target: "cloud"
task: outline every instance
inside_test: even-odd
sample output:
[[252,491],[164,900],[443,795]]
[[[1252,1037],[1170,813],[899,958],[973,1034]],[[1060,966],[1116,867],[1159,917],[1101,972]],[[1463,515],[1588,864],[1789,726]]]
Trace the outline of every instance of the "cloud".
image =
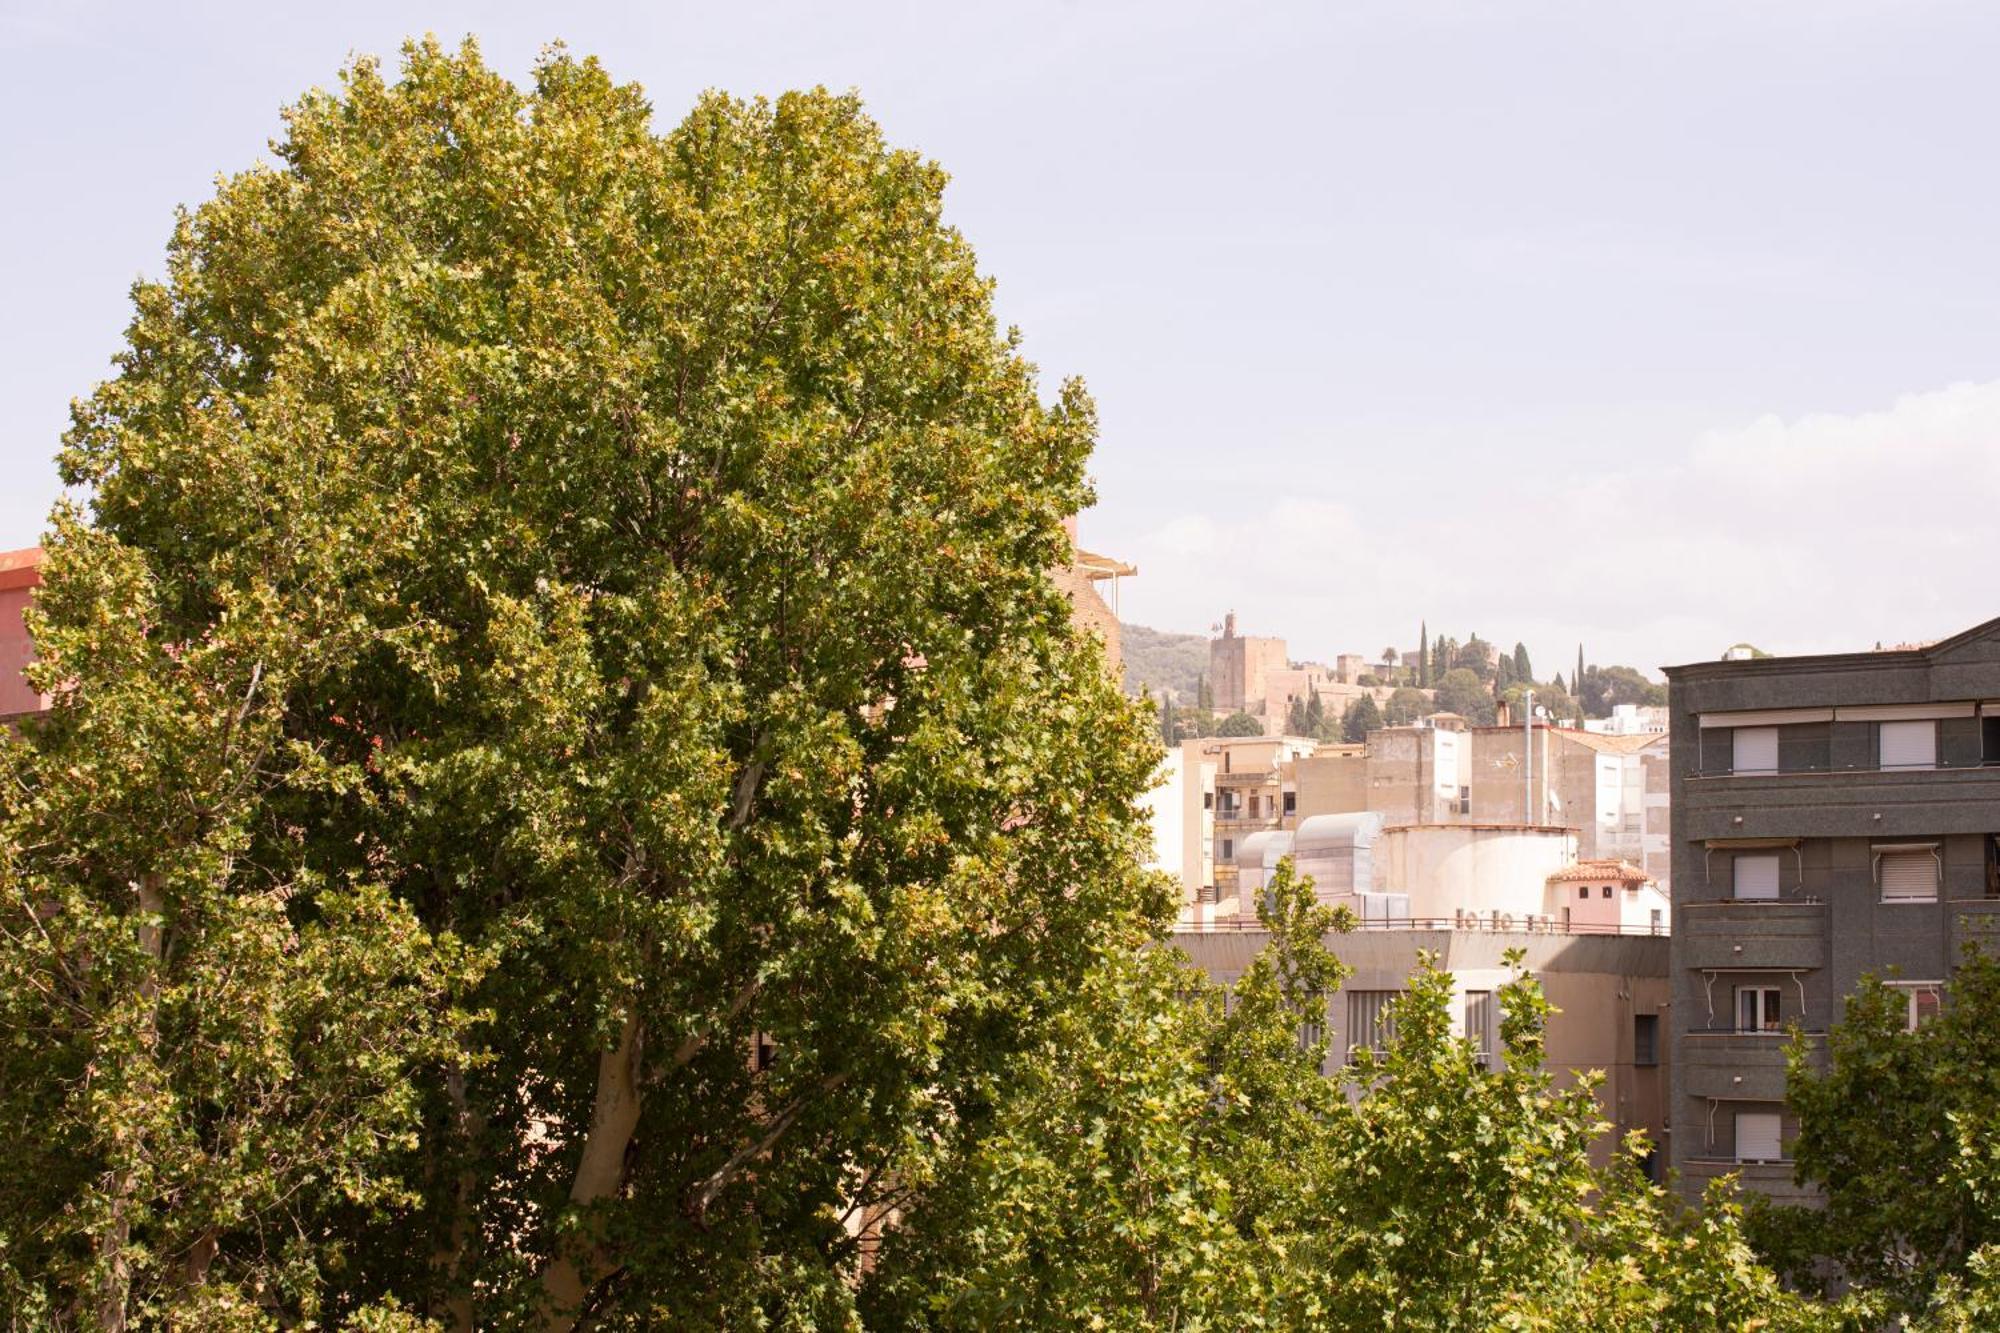
[[1192,511],[1171,517],[1121,550],[1142,572],[1125,593],[1127,616],[1165,628],[1201,629],[1233,607],[1245,632],[1284,635],[1302,657],[1407,645],[1424,617],[1435,631],[1526,641],[1546,672],[1567,664],[1581,640],[1594,660],[1645,666],[1708,658],[1744,639],[1777,652],[1836,651],[1946,635],[2000,613],[2000,379],[1906,395],[1880,411],[1757,420],[1711,430],[1654,457],[1609,456],[1608,466],[1548,483],[1496,482],[1486,491],[1434,499],[1424,494],[1316,495],[1308,476],[1256,512],[1228,520]]

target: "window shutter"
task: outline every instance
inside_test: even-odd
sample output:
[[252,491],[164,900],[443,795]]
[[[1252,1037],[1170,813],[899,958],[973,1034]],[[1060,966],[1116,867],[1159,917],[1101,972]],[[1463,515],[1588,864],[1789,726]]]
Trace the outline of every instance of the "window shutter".
[[1778,729],[1774,727],[1738,727],[1732,733],[1733,760],[1732,771],[1736,773],[1770,773],[1778,771]]
[[1738,1112],[1735,1118],[1736,1134],[1736,1161],[1741,1162],[1773,1162],[1782,1160],[1780,1115],[1773,1112]]
[[1930,851],[1901,851],[1880,853],[1880,877],[1881,895],[1884,900],[1933,900],[1938,896],[1937,863]]
[[1739,854],[1733,858],[1734,896],[1739,899],[1776,899],[1779,895],[1779,877],[1780,857],[1776,854],[1761,854],[1747,855]]
[[1937,724],[1934,720],[1918,721],[1892,721],[1879,724],[1879,767],[1883,769],[1928,769],[1936,767]]
[[1497,1016],[1493,991],[1467,991],[1465,995],[1466,1007],[1465,1035],[1473,1044],[1483,1066],[1491,1067],[1493,1054],[1497,1047]]
[[1393,1023],[1387,1019],[1384,1010],[1397,993],[1393,991],[1355,991],[1348,994],[1348,1022],[1347,1043],[1350,1063],[1356,1051],[1365,1048],[1384,1050],[1393,1034]]

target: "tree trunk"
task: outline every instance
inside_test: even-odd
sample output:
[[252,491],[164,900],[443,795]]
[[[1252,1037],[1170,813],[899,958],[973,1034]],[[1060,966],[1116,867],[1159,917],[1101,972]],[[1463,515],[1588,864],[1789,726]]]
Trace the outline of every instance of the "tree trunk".
[[[132,1202],[142,1129],[122,1131],[132,1137],[116,1145],[123,1160],[115,1168],[110,1182],[111,1222],[98,1242],[103,1265],[98,1294],[98,1324],[105,1333],[123,1333],[127,1327],[132,1275],[129,1254]],[[160,963],[163,955],[164,896],[158,874],[143,874],[136,885],[138,913],[137,940],[148,962],[138,988],[142,1004],[141,1037],[143,1049],[134,1083],[142,1101],[150,1086],[149,1068],[154,1060]]]
[[463,1277],[477,1183],[473,1165],[474,1146],[485,1130],[485,1116],[470,1109],[463,1070],[455,1067],[446,1074],[446,1091],[453,1111],[452,1128],[460,1156],[454,1188],[448,1239],[433,1255],[433,1264],[446,1295],[442,1303],[442,1322],[454,1333],[473,1333],[474,1313],[472,1294]]
[[[570,1192],[571,1203],[585,1207],[614,1196],[623,1184],[626,1151],[636,1130],[641,1108],[639,1069],[644,1036],[643,1025],[635,1012],[627,1016],[618,1044],[600,1055],[599,1073],[591,1124]],[[586,1236],[573,1246],[560,1248],[543,1273],[543,1284],[549,1305],[543,1326],[547,1333],[567,1333],[577,1322],[590,1286],[600,1279],[606,1264],[595,1243]]]

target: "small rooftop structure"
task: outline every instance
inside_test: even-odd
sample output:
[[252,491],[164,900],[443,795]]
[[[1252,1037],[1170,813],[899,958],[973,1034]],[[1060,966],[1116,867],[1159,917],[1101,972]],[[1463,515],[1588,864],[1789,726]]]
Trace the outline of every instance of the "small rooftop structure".
[[1547,882],[1610,882],[1631,885],[1639,885],[1653,882],[1653,877],[1637,866],[1620,858],[1586,858],[1550,875]]

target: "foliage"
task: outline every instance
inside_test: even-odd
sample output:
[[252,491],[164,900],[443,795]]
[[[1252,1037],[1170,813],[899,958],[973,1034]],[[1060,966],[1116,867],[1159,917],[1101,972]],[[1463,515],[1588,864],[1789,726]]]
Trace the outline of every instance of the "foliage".
[[1573,691],[1589,717],[1608,717],[1615,705],[1663,706],[1666,702],[1666,685],[1650,680],[1635,668],[1624,666],[1601,667],[1593,665],[1581,671],[1580,686],[1573,685]]
[[1434,710],[1461,714],[1471,725],[1492,725],[1496,716],[1495,701],[1485,685],[1467,668],[1454,668],[1443,676],[1433,698]]
[[1408,724],[1436,710],[1431,698],[1421,690],[1406,686],[1395,689],[1384,708],[1384,720],[1386,725],[1396,726]]
[[557,50],[521,90],[464,50],[410,46],[397,82],[366,60],[290,109],[274,165],[233,176],[174,228],[165,281],[140,284],[117,376],[79,406],[61,466],[92,497],[94,524],[64,523],[36,629],[62,702],[49,725],[6,753],[4,1099],[37,1140],[0,1169],[8,1300],[166,1324],[239,1324],[395,1322],[382,1297],[452,1325],[821,1326],[846,1324],[857,1246],[842,1217],[890,1198],[903,1163],[990,1098],[994,1079],[1110,957],[1132,950],[1171,906],[1165,885],[1139,871],[1155,721],[1121,697],[1046,572],[1068,556],[1062,518],[1087,505],[1093,409],[1077,384],[1045,404],[965,240],[941,221],[942,171],[885,143],[854,98],[811,92],[750,104],[712,94],[663,136],[642,93]]
[[1120,645],[1126,693],[1137,695],[1146,685],[1184,705],[1196,703],[1199,683],[1211,658],[1207,636],[1163,631],[1136,624],[1120,623]]
[[1222,718],[1214,734],[1223,737],[1253,737],[1265,735],[1262,720],[1247,712],[1239,711]]
[[1453,980],[1426,959],[1396,1003],[1385,1047],[1326,1077],[1328,1003],[1343,976],[1328,934],[1352,920],[1328,912],[1286,862],[1274,873],[1262,917],[1271,937],[1223,1004],[1215,988],[1168,950],[1150,950],[1078,998],[1071,1041],[1030,1051],[1009,1079],[1032,1093],[962,1127],[867,1280],[862,1302],[870,1327],[953,1329],[1601,1329],[1718,1328],[1809,1329],[1809,1311],[1754,1261],[1726,1195],[1698,1215],[1680,1207],[1623,1160],[1593,1172],[1587,1148],[1602,1128],[1589,1077],[1562,1087],[1540,1067],[1548,1005],[1534,979],[1519,974],[1502,989],[1502,1059],[1491,1064],[1452,1030]]
[[[1966,1282],[1973,1254],[2000,1243],[2000,1153],[1993,1146],[2000,1123],[2000,962],[1971,946],[1952,976],[1949,1005],[1914,1032],[1907,1031],[1909,996],[1873,976],[1866,977],[1826,1039],[1824,1069],[1810,1041],[1796,1036],[1788,1051],[1788,1094],[1801,1123],[1792,1151],[1799,1179],[1824,1193],[1823,1210],[1763,1205],[1752,1214],[1756,1239],[1791,1281],[1814,1286],[1827,1274],[1820,1257],[1834,1259],[1845,1282],[1877,1294],[1897,1310],[1914,1313],[1929,1306],[1943,1279]],[[1979,1299],[1976,1273],[1968,1293],[1951,1299]]]
[[1482,681],[1490,681],[1494,675],[1496,653],[1492,644],[1480,638],[1475,631],[1464,644],[1455,648],[1448,660],[1451,668],[1469,670]]
[[1371,695],[1362,695],[1355,699],[1344,712],[1341,724],[1342,730],[1342,739],[1349,743],[1362,743],[1369,732],[1378,729],[1384,724],[1383,714]]
[[0,737],[0,1113],[19,1128],[0,1175],[0,1302],[15,1311],[85,1309],[93,1326],[117,1328],[136,1318],[249,1327],[274,1305],[317,1311],[316,1274],[340,1259],[339,1226],[409,1209],[420,1186],[421,1083],[457,1063],[473,1018],[458,1004],[485,962],[446,931],[427,933],[391,889],[407,864],[390,856],[332,871],[301,845],[288,803],[325,784],[329,742],[288,733],[286,701],[316,690],[330,661],[358,646],[351,623],[334,608],[282,609],[277,589],[259,579],[219,593],[214,619],[198,633],[171,633],[173,588],[134,550],[59,513],[31,623],[40,659],[33,673],[55,703],[21,738]]

